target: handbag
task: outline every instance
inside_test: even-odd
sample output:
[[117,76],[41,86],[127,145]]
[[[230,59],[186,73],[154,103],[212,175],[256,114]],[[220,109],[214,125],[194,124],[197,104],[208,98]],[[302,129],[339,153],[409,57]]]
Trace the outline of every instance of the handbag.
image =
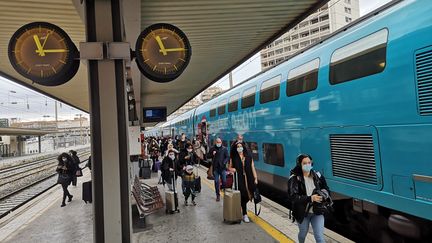
[[255,215],[259,216],[261,209],[261,204],[258,211],[257,210],[257,204],[261,202],[262,200],[260,193],[258,189],[259,188],[255,188],[253,195],[255,207]]
[[60,184],[69,184],[71,180],[70,175],[66,173],[59,173],[57,183]]
[[211,164],[207,172],[207,179],[210,180],[214,180],[213,172],[213,168]]
[[81,167],[80,169],[79,167],[76,171],[75,176],[78,177],[84,176],[83,175]]

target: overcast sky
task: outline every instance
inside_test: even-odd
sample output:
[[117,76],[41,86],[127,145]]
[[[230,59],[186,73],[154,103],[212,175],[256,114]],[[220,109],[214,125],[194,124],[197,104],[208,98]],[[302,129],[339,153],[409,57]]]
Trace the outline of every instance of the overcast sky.
[[[0,77],[0,118],[19,118],[23,121],[36,120],[55,120],[55,102],[54,100],[15,83],[4,78]],[[233,75],[234,85],[261,71],[260,56],[258,53],[233,71]],[[78,114],[86,114],[78,110],[67,105],[58,102],[58,120],[69,119],[73,119]],[[360,15],[363,15],[390,1],[391,0],[360,0]],[[215,84],[225,89],[229,88],[228,75],[220,80]],[[88,117],[87,113],[85,116]]]
[[[0,76],[0,118],[18,118],[23,121],[38,120],[55,120],[55,101],[52,99],[6,79]],[[73,119],[78,114],[84,114],[88,118],[87,114],[67,105],[57,102],[58,112],[58,120]]]

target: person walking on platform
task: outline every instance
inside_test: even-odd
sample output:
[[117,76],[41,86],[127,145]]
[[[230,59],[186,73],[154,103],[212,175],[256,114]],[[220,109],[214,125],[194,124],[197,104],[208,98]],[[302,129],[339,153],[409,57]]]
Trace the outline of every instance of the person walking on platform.
[[181,152],[186,149],[186,145],[188,141],[186,138],[186,135],[183,133],[182,132],[180,140],[177,143],[177,147],[180,152]]
[[247,202],[252,200],[254,192],[257,186],[258,182],[257,174],[255,169],[254,162],[251,155],[248,151],[243,145],[243,143],[239,141],[235,145],[237,153],[233,155],[230,162],[229,169],[234,172],[237,172],[238,179],[238,189],[240,190],[241,198],[241,203],[243,218],[244,223],[249,223],[250,221],[247,215]]
[[70,194],[67,188],[71,182],[72,180],[73,173],[75,173],[75,166],[73,160],[73,158],[67,153],[63,153],[58,156],[57,161],[58,159],[58,164],[56,170],[58,174],[58,184],[61,184],[63,191],[63,198],[61,206],[62,207],[66,206],[65,202],[66,198],[67,197],[68,197],[68,201],[69,203],[72,199],[73,195]]
[[[312,156],[305,154],[301,154],[297,157],[295,168],[291,170],[291,175],[288,181],[288,190],[289,198],[292,203],[292,211],[294,218],[298,223],[299,229],[298,239],[300,243],[305,242],[306,234],[307,236],[310,222],[312,225],[315,239],[317,243],[325,243],[323,232],[324,232],[324,217],[323,212],[316,211],[314,205],[321,203],[325,198],[319,195],[325,195],[325,197],[329,198],[329,189],[324,177],[319,172],[312,170]],[[318,189],[320,192],[316,193]]]
[[165,152],[164,156],[166,157],[168,156],[168,152],[170,151],[174,151],[176,156],[178,153],[179,155],[179,151],[176,149],[175,148],[173,144],[171,143],[169,144],[168,145],[167,150]]
[[73,172],[72,179],[72,185],[75,186],[77,185],[77,178],[76,174],[77,170],[79,170],[80,159],[79,158],[77,155],[77,152],[73,150],[70,150],[69,152],[71,157],[72,157],[73,162],[75,171]]
[[196,197],[194,187],[195,189],[195,183],[194,185],[195,180],[195,176],[193,172],[193,167],[192,165],[188,165],[185,167],[185,171],[182,177],[182,186],[183,192],[185,199],[185,206],[188,206],[188,199],[190,195],[192,199],[192,201],[191,201],[193,206],[196,206],[195,197]]
[[227,148],[222,145],[222,140],[218,137],[215,142],[215,145],[211,148],[209,152],[209,156],[212,160],[212,166],[216,196],[216,201],[220,201],[220,187],[219,183],[220,177],[222,180],[222,188],[225,188],[226,180],[226,167],[229,160],[229,157]]
[[[177,177],[178,173],[179,172],[175,171],[177,166],[176,164],[177,162],[176,158],[175,153],[173,150],[169,150],[171,151],[168,151],[168,156],[163,159],[161,166],[162,176],[164,184],[167,183],[168,185],[169,190],[173,190],[172,180],[172,176],[174,172],[176,175],[174,176]],[[175,177],[175,182],[176,182],[176,178]]]
[[197,157],[193,150],[193,146],[190,142],[186,145],[186,149],[182,152],[180,153],[179,160],[181,168],[182,168],[188,165],[195,165],[197,162]]

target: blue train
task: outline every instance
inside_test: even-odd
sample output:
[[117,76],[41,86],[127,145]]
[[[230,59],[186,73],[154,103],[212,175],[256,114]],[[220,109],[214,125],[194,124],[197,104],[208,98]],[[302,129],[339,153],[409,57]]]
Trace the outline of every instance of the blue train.
[[402,236],[419,239],[431,234],[432,216],[432,4],[426,0],[417,1],[408,0],[393,2],[358,20],[322,41],[275,67],[260,73],[214,99],[164,124],[160,131],[165,135],[185,134],[190,137],[198,135],[211,145],[216,137],[221,137],[225,145],[229,146],[238,133],[243,134],[252,151],[260,182],[269,185],[276,190],[286,192],[290,169],[294,167],[296,156],[300,153],[310,153],[314,159],[313,167],[325,176],[336,200],[339,204],[338,210],[346,224],[351,220],[369,222],[371,228],[382,228],[382,238],[389,234],[387,226]]

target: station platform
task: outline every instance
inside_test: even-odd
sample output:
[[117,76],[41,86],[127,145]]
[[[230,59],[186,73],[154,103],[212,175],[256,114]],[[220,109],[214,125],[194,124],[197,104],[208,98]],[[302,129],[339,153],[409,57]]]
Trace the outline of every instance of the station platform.
[[[197,205],[184,206],[184,198],[180,189],[180,180],[178,180],[177,190],[179,191],[179,213],[171,214],[166,214],[164,208],[146,217],[147,228],[139,228],[137,224],[138,215],[133,211],[133,242],[297,242],[298,226],[288,218],[288,209],[264,197],[260,217],[255,216],[253,212],[254,206],[252,202],[248,203],[248,214],[252,223],[228,224],[223,223],[223,200],[216,203],[213,182],[206,179],[206,168],[202,167],[198,170],[202,181],[202,191],[195,200]],[[64,207],[60,207],[62,196],[61,186],[56,186],[23,207],[0,220],[0,242],[93,242],[93,227],[92,204],[85,204],[81,199],[82,182],[90,180],[89,169],[85,169],[83,177],[79,178],[77,187],[69,186],[70,192],[74,196],[73,200]],[[325,229],[326,242],[350,242],[349,240],[329,230]],[[143,181],[150,185],[157,185],[163,198],[165,188],[158,184],[158,175],[152,172],[152,178]],[[311,226],[306,242],[310,243],[314,242]]]

